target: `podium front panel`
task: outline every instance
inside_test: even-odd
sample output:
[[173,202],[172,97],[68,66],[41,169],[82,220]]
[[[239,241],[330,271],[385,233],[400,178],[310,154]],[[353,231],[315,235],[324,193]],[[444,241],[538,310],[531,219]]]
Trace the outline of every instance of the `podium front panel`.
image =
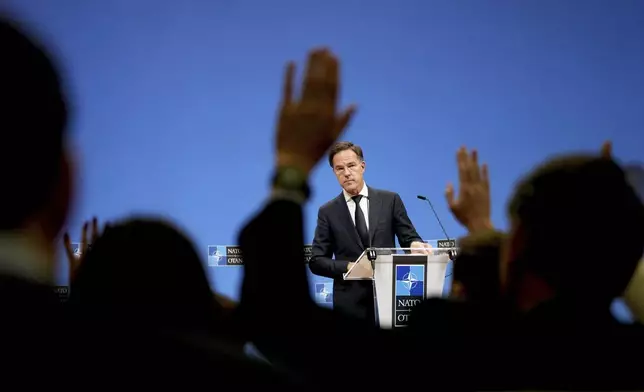
[[442,296],[444,286],[446,269],[450,261],[447,255],[392,254],[384,256],[379,256],[376,262],[375,281],[377,312],[380,328],[397,328],[407,326],[408,318],[413,308],[426,298]]

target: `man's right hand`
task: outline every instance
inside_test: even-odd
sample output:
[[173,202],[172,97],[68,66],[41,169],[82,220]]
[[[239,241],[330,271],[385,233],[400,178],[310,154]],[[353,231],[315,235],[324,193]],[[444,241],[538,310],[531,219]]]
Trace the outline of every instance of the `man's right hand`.
[[365,279],[373,277],[373,270],[370,264],[358,263],[354,262],[350,262],[347,268],[347,272],[351,270],[351,276],[354,278],[365,278]]
[[337,110],[340,85],[339,76],[340,71],[339,62],[335,56],[327,49],[317,49],[309,52],[307,67],[301,89],[299,99],[295,98],[294,88],[295,66],[292,62],[287,64],[283,90],[283,101],[280,109],[276,133],[276,157],[278,166],[289,166],[298,168],[308,175],[330,147],[337,139],[347,126],[356,108],[352,105],[338,114]]

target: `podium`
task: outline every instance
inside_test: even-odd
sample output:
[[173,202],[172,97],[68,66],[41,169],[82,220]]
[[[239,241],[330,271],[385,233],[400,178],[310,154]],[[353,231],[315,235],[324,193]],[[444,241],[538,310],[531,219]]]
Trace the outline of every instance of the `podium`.
[[387,329],[405,327],[412,308],[426,298],[442,296],[446,270],[450,261],[450,252],[456,252],[456,248],[435,248],[430,250],[430,255],[413,253],[416,249],[402,248],[371,248],[364,251],[349,271],[343,275],[344,280],[372,280],[374,288],[374,303],[376,312],[376,321],[379,326]]

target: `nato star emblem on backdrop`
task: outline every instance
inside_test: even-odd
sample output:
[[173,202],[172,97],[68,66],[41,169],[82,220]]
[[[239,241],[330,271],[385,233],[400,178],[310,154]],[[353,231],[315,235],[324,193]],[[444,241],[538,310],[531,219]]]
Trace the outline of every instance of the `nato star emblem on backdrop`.
[[425,265],[399,265],[395,265],[395,271],[394,304],[394,327],[403,327],[407,325],[409,314],[415,305],[419,303],[423,300],[425,292]]
[[208,247],[208,267],[224,266],[228,265],[227,264],[227,260],[226,247],[224,246],[212,245]]
[[329,304],[333,302],[333,298],[332,283],[328,282],[329,283],[315,283],[315,302],[322,304]]
[[[224,245],[208,245],[208,250],[207,267],[241,267],[244,263],[242,251],[240,246]],[[306,264],[310,260],[312,252],[312,245],[304,245],[304,260]]]

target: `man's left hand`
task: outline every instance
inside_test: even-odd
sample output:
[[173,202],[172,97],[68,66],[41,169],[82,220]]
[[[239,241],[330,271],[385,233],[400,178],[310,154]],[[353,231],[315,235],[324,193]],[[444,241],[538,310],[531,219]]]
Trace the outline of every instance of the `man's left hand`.
[[432,253],[432,246],[429,244],[419,241],[415,241],[410,244],[411,252],[411,253],[416,254],[422,254],[431,255]]

